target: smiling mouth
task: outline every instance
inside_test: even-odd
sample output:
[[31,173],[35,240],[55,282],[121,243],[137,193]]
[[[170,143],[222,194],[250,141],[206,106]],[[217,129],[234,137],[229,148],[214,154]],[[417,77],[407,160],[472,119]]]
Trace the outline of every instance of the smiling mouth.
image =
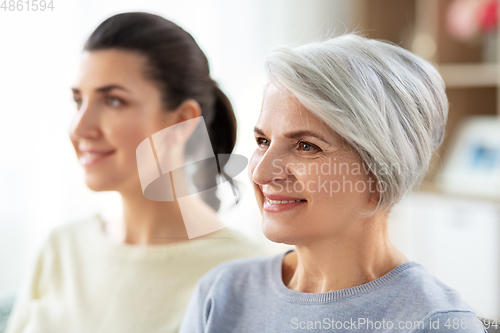
[[94,164],[99,162],[107,157],[111,155],[115,152],[113,149],[112,151],[104,152],[98,152],[100,153],[94,152],[82,152],[81,156],[79,160],[81,164],[85,166]]
[[272,200],[266,197],[265,196],[265,200],[271,204],[275,205],[280,204],[284,204],[298,202],[303,202],[307,201],[302,199],[294,200]]

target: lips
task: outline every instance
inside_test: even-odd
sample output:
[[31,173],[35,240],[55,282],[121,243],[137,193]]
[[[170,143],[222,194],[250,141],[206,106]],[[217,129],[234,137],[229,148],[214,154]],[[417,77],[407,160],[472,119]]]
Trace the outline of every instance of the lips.
[[111,155],[116,151],[114,150],[106,150],[108,151],[100,150],[80,150],[80,158],[79,160],[81,164],[85,166],[92,165],[93,165],[105,159]]
[[302,205],[307,202],[307,200],[300,198],[282,195],[266,193],[263,193],[265,201],[263,205],[264,210],[271,212],[280,212],[290,210]]

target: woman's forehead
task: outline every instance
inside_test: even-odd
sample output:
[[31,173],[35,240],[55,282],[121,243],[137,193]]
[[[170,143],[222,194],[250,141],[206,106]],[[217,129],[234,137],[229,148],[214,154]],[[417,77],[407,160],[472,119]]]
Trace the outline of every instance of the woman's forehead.
[[104,50],[85,52],[82,56],[80,69],[74,81],[73,87],[79,91],[93,91],[102,87],[115,86],[123,87],[129,94],[140,96],[149,94],[157,88],[153,83],[144,76],[145,57],[132,52],[110,49],[112,50]]
[[292,130],[304,130],[313,131],[326,136],[332,136],[334,133],[322,120],[309,110],[294,96],[290,93],[279,88],[271,84],[266,91],[260,116],[257,124],[259,128],[264,127],[285,132]]
[[77,80],[82,81],[89,81],[90,79],[101,80],[103,79],[115,81],[120,81],[124,84],[132,84],[137,81],[141,81],[144,79],[143,72],[145,61],[144,57],[135,53],[119,50],[109,49],[111,50],[103,50],[87,52],[82,55],[79,74]]

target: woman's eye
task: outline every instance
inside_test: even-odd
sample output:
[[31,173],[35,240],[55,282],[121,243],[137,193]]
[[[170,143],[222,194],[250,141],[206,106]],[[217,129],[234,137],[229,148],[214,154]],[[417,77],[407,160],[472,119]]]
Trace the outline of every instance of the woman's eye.
[[314,151],[318,152],[322,150],[317,146],[303,141],[299,141],[298,144],[298,149],[305,152]]
[[74,98],[73,99],[76,104],[78,110],[79,109],[81,105],[82,101],[80,100],[82,99]]
[[258,138],[256,138],[256,143],[257,141],[258,146],[269,146],[270,142],[270,141],[264,138],[260,137]]
[[110,105],[112,107],[118,107],[122,105],[124,103],[121,100],[115,97],[109,97],[106,99],[109,106]]

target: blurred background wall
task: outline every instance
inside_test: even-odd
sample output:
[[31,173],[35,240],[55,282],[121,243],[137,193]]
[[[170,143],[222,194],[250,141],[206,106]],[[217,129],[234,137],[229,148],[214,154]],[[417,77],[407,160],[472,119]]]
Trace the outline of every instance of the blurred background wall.
[[[56,226],[99,213],[111,217],[120,213],[120,203],[115,193],[94,193],[85,187],[82,172],[68,138],[68,127],[76,109],[72,100],[70,88],[77,73],[81,48],[88,35],[107,17],[123,11],[146,11],[161,15],[177,23],[193,35],[210,60],[212,76],[234,104],[239,126],[236,153],[250,157],[255,147],[252,131],[258,117],[266,78],[263,65],[267,53],[276,45],[287,43],[301,44],[331,35],[356,29],[369,37],[390,40],[436,63],[444,77],[451,106],[446,140],[433,161],[431,170],[421,189],[403,200],[391,214],[390,231],[392,240],[410,259],[420,262],[445,283],[459,290],[465,300],[475,308],[480,316],[498,318],[500,314],[499,265],[499,187],[489,177],[500,175],[495,151],[500,144],[494,137],[475,134],[463,142],[475,141],[475,158],[490,158],[489,169],[470,169],[467,161],[446,164],[456,156],[468,156],[467,148],[458,145],[462,126],[472,116],[482,116],[492,132],[496,130],[495,120],[498,111],[497,28],[491,9],[473,8],[464,0],[172,0],[152,1],[106,0],[54,0],[54,10],[41,12],[13,12],[0,10],[0,180],[0,292],[15,291],[27,265],[49,232]],[[237,220],[232,226],[265,243],[260,231],[260,217],[245,170],[237,179],[242,185],[243,192]],[[470,171],[477,176],[478,181],[464,188]],[[234,216],[234,212],[224,210],[221,215]],[[460,163],[464,164],[463,169],[455,170]]]

